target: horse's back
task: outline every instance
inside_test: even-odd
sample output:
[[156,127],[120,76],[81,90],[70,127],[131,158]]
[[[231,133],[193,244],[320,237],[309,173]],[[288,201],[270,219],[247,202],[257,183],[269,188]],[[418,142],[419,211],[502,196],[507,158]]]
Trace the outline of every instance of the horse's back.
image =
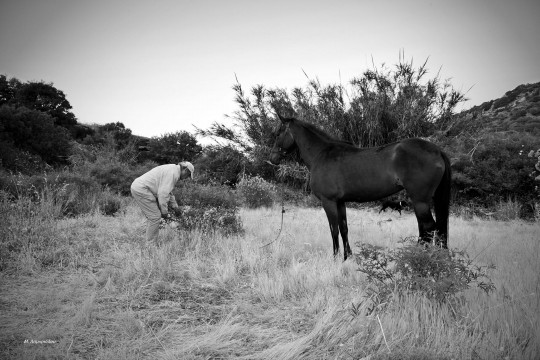
[[440,181],[433,181],[433,178],[440,178],[444,172],[444,162],[439,148],[431,142],[417,138],[411,138],[375,148],[357,148],[344,144],[332,144],[321,154],[311,170],[311,186],[315,193],[329,198],[342,199],[346,201],[372,201],[393,194],[404,188],[417,189],[423,188],[431,194],[434,190],[433,184]]

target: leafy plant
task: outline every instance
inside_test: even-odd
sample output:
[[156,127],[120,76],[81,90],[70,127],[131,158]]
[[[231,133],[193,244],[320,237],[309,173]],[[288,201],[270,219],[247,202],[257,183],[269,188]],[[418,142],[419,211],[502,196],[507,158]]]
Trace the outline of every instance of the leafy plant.
[[251,177],[246,176],[237,184],[237,189],[241,196],[245,205],[250,208],[266,207],[270,207],[273,205],[275,196],[275,186],[258,176]]
[[181,229],[190,231],[196,229],[201,231],[204,233],[211,233],[218,232],[226,236],[243,233],[242,221],[238,215],[236,208],[210,207],[198,207],[186,205],[173,210],[174,214],[173,220],[177,222]]
[[101,192],[98,202],[99,209],[102,214],[108,216],[112,216],[116,214],[121,210],[122,206],[122,197],[118,195],[113,194],[108,190],[104,190],[106,191]]
[[169,133],[158,137],[154,137],[149,140],[148,144],[149,152],[141,154],[142,160],[150,160],[160,164],[166,164],[177,163],[181,161],[192,161],[201,153],[202,149],[197,143],[196,138],[191,134],[182,130],[181,132]]
[[234,194],[229,187],[216,185],[203,185],[188,182],[174,192],[175,197],[180,207],[174,210],[174,219],[179,225],[179,229],[190,230],[198,229],[206,233],[219,232],[227,236],[241,233],[243,230],[242,222],[238,214],[238,202]]
[[496,288],[488,275],[488,270],[494,266],[476,265],[468,256],[465,251],[447,250],[431,245],[424,246],[418,244],[412,239],[404,239],[405,246],[393,250],[367,244],[357,244],[361,250],[355,255],[359,270],[367,275],[367,279],[371,286],[369,290],[370,312],[384,309],[391,301],[394,295],[400,296],[406,294],[417,293],[435,301],[443,302],[456,301],[459,293],[474,284],[488,294]]

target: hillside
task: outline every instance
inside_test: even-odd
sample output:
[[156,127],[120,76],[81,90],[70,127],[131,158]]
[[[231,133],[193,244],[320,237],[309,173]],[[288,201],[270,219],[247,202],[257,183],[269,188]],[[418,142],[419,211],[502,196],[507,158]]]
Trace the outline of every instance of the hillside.
[[464,132],[471,134],[502,132],[512,131],[525,132],[540,136],[540,82],[538,83],[521,85],[512,90],[507,92],[500,98],[486,102],[473,107],[458,114],[454,117],[455,121],[448,135],[454,136]]

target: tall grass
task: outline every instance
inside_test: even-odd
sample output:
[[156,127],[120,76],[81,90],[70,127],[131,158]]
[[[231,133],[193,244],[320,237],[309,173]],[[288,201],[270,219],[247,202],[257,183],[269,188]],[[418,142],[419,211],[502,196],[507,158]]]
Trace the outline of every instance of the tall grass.
[[[45,219],[27,225],[49,235],[41,240],[66,251],[66,262],[54,262],[47,266],[25,266],[30,272],[13,272],[9,266],[2,271],[1,286],[4,310],[0,315],[0,340],[2,358],[56,357],[63,358],[132,359],[138,358],[183,359],[235,358],[246,359],[447,359],[535,359],[540,352],[539,245],[537,239],[539,224],[451,218],[450,247],[466,250],[478,264],[496,264],[490,275],[497,289],[488,295],[474,288],[464,291],[459,302],[448,303],[432,301],[419,294],[396,295],[384,310],[368,312],[365,275],[358,271],[354,261],[343,262],[334,258],[325,213],[320,209],[287,208],[281,230],[281,208],[242,209],[241,215],[245,230],[242,236],[224,236],[193,231],[177,231],[167,227],[161,231],[159,245],[147,244],[144,239],[144,219],[136,206],[128,204],[126,211],[114,217],[106,217],[98,212],[77,218]],[[413,214],[380,214],[367,210],[348,210],[351,243],[363,242],[397,249],[400,238],[416,234],[417,228]],[[21,231],[10,235],[10,243],[37,241]],[[23,339],[54,340],[55,344],[26,346]],[[11,225],[23,221],[23,210],[12,213]],[[4,208],[13,205],[2,201]],[[36,253],[25,252],[34,258]]]

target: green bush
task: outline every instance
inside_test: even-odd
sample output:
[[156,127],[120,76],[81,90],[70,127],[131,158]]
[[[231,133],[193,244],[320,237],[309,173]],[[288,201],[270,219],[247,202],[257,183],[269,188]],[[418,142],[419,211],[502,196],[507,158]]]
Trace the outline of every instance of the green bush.
[[380,310],[389,304],[394,295],[399,296],[414,293],[420,294],[430,299],[441,302],[448,302],[457,301],[459,293],[475,284],[487,293],[495,288],[487,273],[493,266],[476,266],[464,251],[448,250],[431,245],[424,246],[417,244],[415,240],[405,239],[406,245],[400,248],[393,250],[367,244],[357,243],[360,250],[355,256],[360,271],[366,274],[370,285],[368,293],[371,302],[370,311]]
[[99,158],[94,162],[87,165],[90,176],[94,178],[96,182],[100,184],[102,188],[109,188],[111,191],[125,195],[129,195],[131,183],[138,177],[151,169],[152,165],[144,165],[132,166],[122,162],[117,159],[113,159]]
[[540,145],[537,137],[527,133],[486,133],[473,140],[466,138],[452,138],[443,148],[447,154],[452,154],[452,184],[454,192],[454,203],[465,204],[473,201],[482,206],[489,208],[493,208],[498,205],[501,199],[512,198],[522,204],[530,201],[536,184],[531,174],[534,165],[527,156],[528,149],[537,149]]
[[221,186],[201,185],[196,183],[186,182],[181,187],[173,192],[179,205],[178,209],[174,210],[174,216],[179,225],[179,228],[188,231],[196,229],[206,233],[219,232],[226,236],[243,232],[242,222],[238,214],[238,202],[234,193],[228,186]]
[[18,149],[11,144],[0,139],[0,167],[16,173],[29,174],[34,174],[38,172],[44,171],[47,165],[39,155],[33,154],[25,150]]
[[51,178],[50,184],[60,191],[56,192],[57,201],[62,205],[62,211],[65,216],[77,216],[90,213],[94,211],[98,205],[98,201],[101,194],[101,189],[98,183],[92,178],[87,177],[81,174],[70,172],[63,172]]
[[242,222],[237,213],[238,208],[208,207],[199,207],[184,205],[174,210],[174,219],[179,225],[180,229],[189,231],[194,230],[199,230],[205,233],[213,233],[218,232],[226,236],[237,234],[241,234],[243,230]]
[[207,208],[212,207],[219,207],[229,209],[237,208],[239,204],[236,194],[231,188],[221,185],[203,185],[189,181],[181,183],[183,184],[172,191],[179,205],[188,205],[190,206]]
[[536,106],[536,105],[534,106],[530,106],[528,109],[529,113],[534,116],[539,116],[540,114],[540,106]]
[[104,190],[100,195],[98,202],[99,209],[102,214],[108,216],[112,216],[116,214],[121,210],[122,206],[122,197],[118,195],[112,193],[108,190]]
[[102,193],[99,184],[92,178],[79,174],[67,171],[62,172],[55,172],[31,176],[2,174],[0,177],[0,188],[13,199],[29,199],[36,204],[46,201],[51,201],[62,210],[59,216],[77,216],[83,214],[89,213],[96,209],[97,201]]
[[249,208],[270,207],[274,204],[275,192],[275,186],[258,176],[250,177],[245,176],[237,185],[237,189],[243,200],[244,205]]
[[[65,128],[55,125],[55,119],[45,113],[23,107],[16,107],[4,105],[0,107],[0,141],[4,143],[3,148],[7,143],[11,145],[14,151],[20,151],[28,153],[41,159],[50,164],[65,164],[70,150],[69,133]],[[5,166],[12,164],[16,166],[18,163],[11,158],[6,158],[7,153],[1,153],[0,158]],[[36,169],[25,169],[34,173]],[[12,170],[18,170],[14,168],[9,168]]]

